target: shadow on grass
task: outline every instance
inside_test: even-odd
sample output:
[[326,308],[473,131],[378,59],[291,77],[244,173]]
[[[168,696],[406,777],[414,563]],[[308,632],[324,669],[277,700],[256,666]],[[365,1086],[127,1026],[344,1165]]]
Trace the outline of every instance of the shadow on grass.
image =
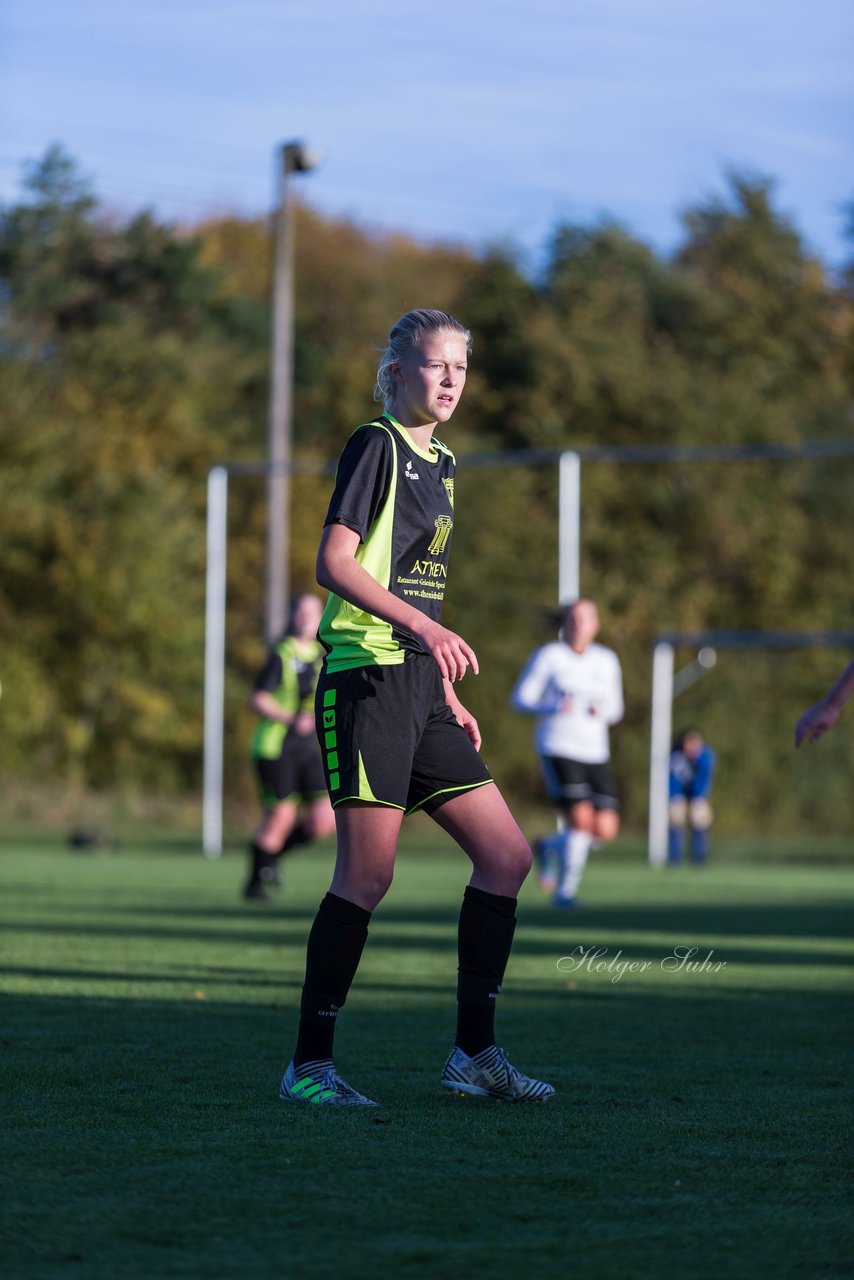
[[[844,995],[804,989],[756,993],[709,986],[692,1000],[674,987],[644,991],[638,983],[567,993],[563,982],[536,992],[509,990],[500,1012],[500,1035],[514,1047],[514,1056],[559,1075],[565,1100],[593,1099],[600,1093],[633,1095],[640,1076],[667,1088],[687,1065],[694,1073],[682,1083],[701,1105],[709,1081],[722,1096],[740,1092],[746,1083],[731,1074],[733,1064],[741,1060],[755,1079],[794,1073],[786,1086],[792,1107],[805,1103],[791,1091],[797,1082],[842,1089],[842,1046],[850,1036],[847,1001]],[[116,1095],[138,1097],[146,1110],[145,1090],[162,1097],[181,1084],[226,1103],[244,1097],[255,1088],[267,1089],[296,1029],[296,998],[287,1010],[276,1004],[197,1000],[189,994],[182,999],[130,999],[114,996],[0,996],[0,1072],[10,1090],[10,1120],[20,1099],[29,1096],[47,1119],[57,1094],[71,1114],[82,1100],[102,1117]],[[452,984],[419,984],[416,989],[360,978],[339,1029],[338,1041],[347,1058],[376,1080],[402,1071],[433,1080],[454,1029]],[[55,1077],[57,1054],[65,1060],[60,1078]],[[567,1052],[583,1039],[584,1053]]]
[[[728,962],[769,965],[851,965],[851,907],[844,902],[795,904],[670,904],[595,906],[567,913],[546,905],[522,906],[515,954],[561,956],[577,945],[593,946],[622,933],[632,937],[625,949],[633,958],[662,957],[662,938],[679,945],[700,945],[709,937]],[[143,907],[120,905],[99,907],[97,920],[7,921],[3,927],[8,934],[148,940],[155,944],[168,941],[256,946],[265,944],[275,949],[305,942],[314,914],[314,907],[273,907],[262,912],[248,907],[174,908]],[[431,951],[445,938],[448,948],[455,946],[456,912],[441,906],[414,908],[383,902],[371,922],[370,950]],[[169,923],[175,915],[196,920],[193,927]],[[785,946],[787,939],[794,944],[822,943],[814,951],[807,945]],[[647,944],[637,935],[654,935]],[[231,921],[238,927],[221,927]]]

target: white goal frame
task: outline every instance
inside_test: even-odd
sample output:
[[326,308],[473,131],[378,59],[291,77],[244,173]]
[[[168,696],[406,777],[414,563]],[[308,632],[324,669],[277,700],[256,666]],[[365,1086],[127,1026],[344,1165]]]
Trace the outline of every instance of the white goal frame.
[[[569,450],[545,448],[465,456],[466,468],[558,465],[559,480],[558,555],[558,605],[576,599],[581,594],[580,571],[581,545],[581,463],[603,461],[618,463],[686,463],[843,458],[854,456],[854,443],[850,440],[822,440],[780,444],[641,446],[593,446]],[[294,477],[303,474],[334,474],[334,462],[306,463],[296,461],[290,466],[265,462],[231,462],[214,465],[208,476],[204,699],[204,731],[202,845],[207,857],[219,857],[223,844],[223,780],[227,513],[229,475],[265,477],[285,469]],[[663,652],[659,659],[662,674],[666,672],[667,658]],[[672,707],[672,685],[669,700]]]
[[[275,468],[265,463],[221,464],[209,470],[207,491],[207,548],[206,581],[202,845],[205,855],[211,858],[220,857],[223,846],[223,794],[226,584],[228,484],[230,474],[250,476],[268,476]],[[580,542],[580,456],[571,450],[557,455],[548,450],[548,462],[559,464],[559,539],[558,602],[575,599],[579,593]],[[466,458],[467,467],[519,464],[520,458],[543,465],[542,451],[531,451],[536,454],[475,455]],[[320,464],[310,469],[314,474],[334,471],[332,464]],[[310,468],[294,467],[293,472],[305,474]]]
[[[659,634],[653,644],[649,794],[648,857],[651,866],[660,867],[666,864],[669,820],[669,759],[672,742],[672,709],[674,698],[703,674],[697,668],[711,669],[717,649],[751,649],[854,648],[854,631],[820,631],[790,632],[771,630],[752,630],[736,631],[709,630],[698,632],[676,631]],[[680,647],[697,650],[695,662],[678,673],[674,672],[675,650]]]

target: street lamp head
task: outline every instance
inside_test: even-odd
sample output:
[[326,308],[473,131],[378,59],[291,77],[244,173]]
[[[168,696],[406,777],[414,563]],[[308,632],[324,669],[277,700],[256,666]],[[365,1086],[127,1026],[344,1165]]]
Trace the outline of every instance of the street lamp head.
[[282,149],[285,171],[298,173],[311,171],[319,166],[322,161],[323,156],[321,152],[297,141],[293,141],[283,145]]

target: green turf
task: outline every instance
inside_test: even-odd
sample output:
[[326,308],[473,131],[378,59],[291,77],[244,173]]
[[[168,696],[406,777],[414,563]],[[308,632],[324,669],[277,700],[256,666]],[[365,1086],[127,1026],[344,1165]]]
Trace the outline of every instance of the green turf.
[[[569,916],[554,913],[532,883],[522,893],[517,941],[500,1008],[500,1038],[520,1067],[555,1083],[558,1096],[545,1106],[516,1107],[444,1097],[437,1082],[453,1029],[455,919],[466,870],[453,851],[418,838],[404,843],[392,892],[376,914],[361,970],[339,1027],[338,1062],[344,1076],[383,1104],[376,1112],[280,1105],[276,1086],[291,1050],[306,933],[329,874],[330,847],[290,860],[286,885],[272,910],[249,909],[237,897],[243,861],[232,854],[213,862],[185,848],[123,846],[116,854],[76,854],[50,843],[0,847],[2,909],[3,1275],[10,1278],[233,1277],[561,1277],[632,1280],[828,1279],[850,1275],[852,1235],[848,1220],[850,1083],[845,1062],[854,953],[850,932],[854,879],[845,864],[720,861],[703,871],[650,872],[640,859],[596,853],[584,881],[586,908]],[[578,948],[604,949],[598,960],[648,964],[632,974],[566,961]],[[673,971],[661,963],[679,945],[726,967]]]

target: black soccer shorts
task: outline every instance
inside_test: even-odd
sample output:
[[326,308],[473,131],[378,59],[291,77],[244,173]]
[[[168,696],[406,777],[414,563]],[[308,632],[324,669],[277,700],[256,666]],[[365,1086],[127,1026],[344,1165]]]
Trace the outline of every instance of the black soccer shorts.
[[326,788],[322,761],[315,736],[290,733],[286,736],[280,755],[273,759],[256,758],[255,763],[262,806],[267,809],[275,808],[278,804],[288,801],[293,803],[310,802],[323,796]]
[[541,762],[544,777],[552,803],[563,809],[569,809],[580,803],[591,803],[596,810],[608,810],[619,812],[620,807],[614,777],[608,763],[585,763],[561,757],[543,756]]
[[407,814],[423,808],[429,814],[457,795],[493,781],[466,731],[459,725],[446,702],[441,676],[435,660],[429,655],[409,654],[397,665],[375,665],[321,674],[316,693],[316,721],[332,807],[348,800],[361,800],[401,809]]

